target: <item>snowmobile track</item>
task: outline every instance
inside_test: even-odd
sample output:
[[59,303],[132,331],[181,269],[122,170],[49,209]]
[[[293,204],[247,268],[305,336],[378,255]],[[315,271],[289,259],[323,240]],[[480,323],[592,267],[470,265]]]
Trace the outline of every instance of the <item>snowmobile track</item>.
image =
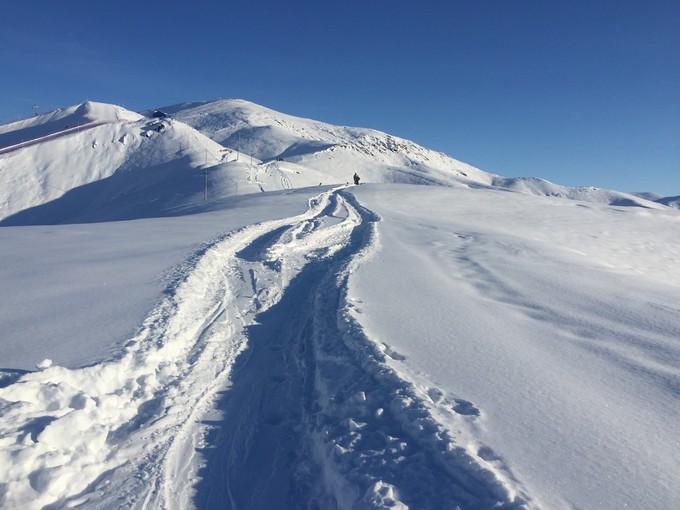
[[[430,398],[390,369],[378,344],[367,337],[347,296],[348,281],[359,264],[378,249],[377,215],[361,206],[351,194],[339,188],[325,192],[311,200],[307,211],[299,216],[253,225],[224,235],[201,248],[184,268],[183,278],[175,275],[166,296],[118,358],[74,371],[58,367],[27,375],[3,391],[5,400],[21,385],[40,395],[56,385],[65,394],[58,409],[50,399],[33,399],[45,409],[10,406],[6,410],[16,428],[2,433],[20,436],[30,416],[41,413],[57,421],[67,419],[76,424],[71,441],[59,440],[66,462],[82,464],[82,478],[67,485],[69,492],[55,492],[65,484],[57,477],[36,483],[20,474],[5,489],[15,506],[58,509],[86,503],[89,508],[234,508],[522,508],[525,500],[481,460],[459,445],[433,413]],[[53,448],[47,435],[39,432],[31,448]]]

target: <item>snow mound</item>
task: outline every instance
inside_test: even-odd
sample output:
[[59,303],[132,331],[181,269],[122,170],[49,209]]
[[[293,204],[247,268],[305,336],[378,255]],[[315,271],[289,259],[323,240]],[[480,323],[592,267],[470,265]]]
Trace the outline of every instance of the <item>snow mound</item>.
[[514,178],[494,177],[492,183],[494,187],[532,195],[555,197],[594,203],[605,204],[616,206],[629,206],[656,209],[664,209],[664,203],[660,200],[655,200],[644,194],[634,194],[592,187],[572,187],[562,186],[539,178],[525,177]]

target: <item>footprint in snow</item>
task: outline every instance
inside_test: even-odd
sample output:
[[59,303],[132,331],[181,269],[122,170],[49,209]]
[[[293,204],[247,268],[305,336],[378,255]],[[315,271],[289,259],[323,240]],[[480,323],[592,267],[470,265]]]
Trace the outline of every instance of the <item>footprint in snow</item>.
[[393,349],[388,345],[387,344],[383,344],[384,348],[384,353],[388,356],[394,360],[399,361],[405,361],[407,358]]
[[479,416],[481,413],[477,407],[469,401],[463,399],[455,398],[451,396],[447,397],[441,389],[434,387],[426,388],[426,393],[431,402],[435,405],[449,407],[457,414],[465,416]]
[[442,400],[444,396],[443,392],[440,389],[436,388],[431,388],[427,390],[427,392],[428,396],[433,403],[435,404],[439,404]]
[[471,402],[461,399],[454,399],[455,404],[452,409],[457,413],[461,415],[470,416],[480,416],[480,411]]
[[483,446],[479,448],[477,455],[481,458],[486,461],[494,461],[501,460],[501,458],[491,447]]

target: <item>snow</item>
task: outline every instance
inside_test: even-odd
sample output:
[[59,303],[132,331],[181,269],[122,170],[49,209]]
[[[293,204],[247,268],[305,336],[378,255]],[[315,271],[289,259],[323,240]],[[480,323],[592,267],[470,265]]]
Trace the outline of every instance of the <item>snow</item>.
[[[34,129],[35,143],[0,154],[2,213],[0,220],[0,507],[5,508],[600,508],[674,508],[680,506],[680,444],[678,440],[680,373],[680,212],[653,195],[561,187],[541,180],[497,177],[392,136],[366,129],[337,127],[281,114],[241,100],[160,108],[173,116],[160,123],[108,105],[87,105],[95,127],[76,133],[53,132],[56,114],[1,129],[0,134]],[[369,185],[343,185],[356,170]],[[204,200],[205,171],[209,177],[208,200]]]
[[490,453],[494,462],[509,468],[547,508],[584,507],[621,508],[627,505],[670,509],[678,504],[678,374],[680,326],[676,318],[680,307],[680,257],[674,239],[678,239],[678,217],[676,213],[605,207],[501,193],[413,188],[409,190],[363,187],[356,192],[359,201],[381,215],[380,256],[360,268],[350,287],[360,319],[370,336],[400,354],[391,364],[403,377],[421,385],[425,400],[434,385],[437,399],[469,419],[479,445],[473,447]]
[[195,214],[120,222],[0,228],[0,279],[3,289],[0,299],[0,322],[3,326],[3,367],[30,371],[36,364],[35,353],[39,352],[63,366],[74,367],[98,361],[109,351],[115,350],[121,339],[132,335],[168,284],[181,273],[185,264],[208,243],[226,231],[235,230],[252,222],[292,215],[305,209],[308,192],[279,192],[274,194],[250,197],[247,201],[236,197],[224,200],[217,211]]
[[5,149],[14,145],[37,140],[52,135],[62,133],[72,128],[83,128],[94,123],[100,124],[124,121],[137,121],[141,119],[141,115],[126,110],[117,106],[87,101],[79,105],[56,110],[45,114],[5,124],[0,126],[0,149]]
[[[180,120],[200,131],[220,144],[246,152],[265,162],[280,160],[309,168],[326,175],[323,184],[348,182],[354,172],[358,170],[364,182],[395,182],[458,185],[468,182],[489,184],[492,180],[492,175],[438,152],[427,149],[410,141],[371,129],[337,126],[284,114],[240,99],[227,99],[204,103],[192,103],[162,108]],[[307,185],[317,184],[311,180]]]
[[[207,169],[213,174],[230,159],[220,146],[194,130],[180,123],[152,120],[128,113],[118,113],[121,120],[97,121],[87,127],[39,140],[39,144],[15,149],[0,155],[0,217],[6,225],[43,224],[137,218],[167,213],[168,209],[203,200],[203,172]],[[150,126],[154,128],[150,137],[145,134]],[[160,125],[166,126],[162,133],[156,131]]]

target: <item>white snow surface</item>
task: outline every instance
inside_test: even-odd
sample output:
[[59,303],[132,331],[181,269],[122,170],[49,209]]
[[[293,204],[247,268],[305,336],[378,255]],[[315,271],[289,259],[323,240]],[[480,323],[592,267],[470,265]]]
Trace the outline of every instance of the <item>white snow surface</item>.
[[[0,152],[2,211],[0,233],[0,509],[363,508],[379,509],[596,508],[680,508],[680,212],[647,195],[561,187],[536,179],[508,179],[486,173],[394,137],[364,129],[334,127],[286,116],[240,100],[162,108],[174,117],[155,121],[109,105],[88,104],[0,129],[0,136],[15,143],[19,129],[32,135],[32,142]],[[64,134],[57,128],[69,114],[97,125]],[[357,169],[374,184],[317,186],[347,181]]]
[[467,415],[475,437],[470,447],[493,464],[509,469],[545,508],[675,508],[679,505],[680,440],[680,378],[680,253],[676,244],[680,236],[678,214],[631,208],[619,208],[493,192],[433,191],[429,188],[396,189],[369,187],[356,191],[359,201],[380,215],[380,254],[360,268],[351,281],[350,292],[357,316],[370,338],[383,344],[391,365],[404,379],[416,382],[426,401],[428,396],[450,416]]

